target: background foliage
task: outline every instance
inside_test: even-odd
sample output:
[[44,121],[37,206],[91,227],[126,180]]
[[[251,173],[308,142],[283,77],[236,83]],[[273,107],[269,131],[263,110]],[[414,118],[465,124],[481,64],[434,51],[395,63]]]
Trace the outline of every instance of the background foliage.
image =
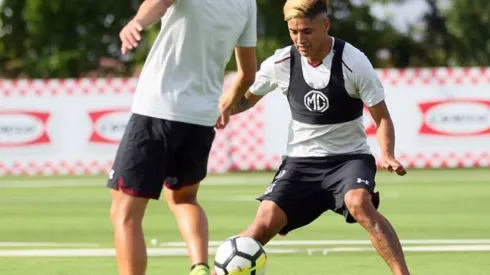
[[[0,10],[0,77],[13,78],[23,77],[38,78],[120,75],[133,75],[138,73],[144,61],[146,54],[159,30],[158,24],[146,29],[144,43],[128,57],[120,56],[118,32],[135,13],[141,0],[124,1],[123,5],[120,0],[4,0]],[[435,0],[425,0],[431,9],[419,19],[427,26],[421,30],[414,26],[404,33],[400,32],[389,22],[378,19],[370,13],[370,5],[374,2],[401,2],[409,0],[374,0],[362,4],[353,0],[331,0],[332,35],[348,41],[366,53],[375,67],[450,66],[488,66],[490,62],[490,0],[451,0],[450,8],[444,10],[440,9]],[[282,6],[285,1],[271,0],[258,0],[259,12],[259,35],[258,54],[261,61],[273,53],[276,48],[290,44],[287,28],[282,16]],[[232,57],[227,69],[232,70],[236,67]]]

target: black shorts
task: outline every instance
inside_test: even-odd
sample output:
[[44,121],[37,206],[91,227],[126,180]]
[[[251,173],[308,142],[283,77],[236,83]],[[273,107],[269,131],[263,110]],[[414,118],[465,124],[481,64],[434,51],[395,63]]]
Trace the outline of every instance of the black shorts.
[[286,157],[283,161],[271,184],[267,188],[266,192],[257,200],[270,200],[274,202],[286,213],[288,220],[286,227],[281,230],[280,234],[284,235],[293,230],[311,223],[326,211],[331,210],[344,216],[347,223],[356,223],[355,219],[350,215],[344,203],[344,196],[351,189],[363,188],[373,194],[373,204],[377,209],[379,205],[379,198],[378,193],[374,193],[375,183],[376,165],[374,157],[368,154],[358,154],[329,157],[301,158],[297,157]]
[[115,189],[134,196],[155,199],[159,199],[164,185],[171,189],[177,189],[181,187],[196,184],[205,178],[207,172],[208,158],[215,135],[214,127],[209,127],[155,118],[132,113],[118,148],[112,170],[107,184],[109,188]]

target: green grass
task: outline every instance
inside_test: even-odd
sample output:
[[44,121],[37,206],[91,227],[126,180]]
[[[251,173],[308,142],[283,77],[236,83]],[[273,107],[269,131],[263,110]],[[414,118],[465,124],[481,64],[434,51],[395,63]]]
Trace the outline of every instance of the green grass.
[[[351,254],[334,254],[326,256],[287,255],[283,256],[277,255],[270,257],[268,274],[276,275],[327,275],[331,274],[340,275],[374,274],[385,275],[391,274],[385,268],[383,262],[374,255],[349,253]],[[92,275],[96,274],[117,275],[116,266],[113,260],[109,258],[89,258],[85,259],[71,258],[44,258],[26,259],[15,258],[0,260],[0,274],[8,275],[13,274],[58,275]],[[460,253],[452,252],[443,254],[427,253],[408,253],[407,258],[412,268],[412,274],[417,275],[490,275],[490,268],[489,253]],[[148,274],[153,275],[161,274],[178,275],[188,275],[188,261],[184,258],[153,258],[149,260]]]
[[[109,218],[110,193],[105,187],[105,177],[2,177],[0,181],[0,242],[31,242],[86,243],[102,248],[112,248],[112,229]],[[401,239],[490,239],[490,169],[477,169],[457,170],[412,170],[405,178],[382,172],[378,175],[377,182],[381,197],[380,211],[392,222]],[[211,175],[202,185],[199,198],[208,213],[210,225],[210,236],[213,241],[219,241],[241,231],[251,222],[258,204],[254,198],[262,193],[272,177],[271,173],[256,172],[221,175]],[[317,275],[324,274],[367,275],[390,274],[382,261],[374,252],[347,252],[331,253],[325,256],[319,253],[308,256],[305,249],[343,247],[347,245],[297,245],[298,254],[271,254],[268,274],[286,275],[301,274]],[[114,259],[105,257],[22,258],[12,257],[0,257],[0,274],[4,275],[69,275],[117,274]],[[477,275],[490,274],[490,252],[417,252],[407,251],[407,259],[414,274]],[[290,233],[286,238],[279,237],[274,240],[367,240],[366,234],[360,226],[346,224],[341,216],[328,213],[307,227]],[[157,239],[161,242],[181,241],[175,222],[164,201],[151,201],[144,223],[147,240]],[[148,275],[167,274],[187,274],[189,262],[186,257],[150,257]],[[0,251],[26,249],[30,247],[0,247]],[[356,247],[370,247],[365,245],[352,245]]]

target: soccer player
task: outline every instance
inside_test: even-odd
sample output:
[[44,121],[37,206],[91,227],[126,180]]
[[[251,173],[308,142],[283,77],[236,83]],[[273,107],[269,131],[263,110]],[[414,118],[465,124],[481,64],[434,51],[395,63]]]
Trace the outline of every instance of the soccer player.
[[[221,123],[226,124],[232,105],[242,97],[254,81],[257,68],[255,49],[256,43],[256,4],[254,0],[146,0],[141,5],[135,17],[122,29],[120,36],[122,43],[121,49],[124,54],[138,46],[141,39],[140,32],[146,27],[161,20],[161,29],[149,53],[139,78],[128,124],[117,151],[107,186],[112,189],[111,218],[113,225],[119,275],[142,275],[146,273],[147,256],[142,224],[145,210],[150,199],[159,199],[163,188],[166,202],[176,218],[180,232],[187,245],[191,263],[191,275],[209,275],[208,258],[208,227],[206,215],[196,198],[200,181],[206,177],[208,157],[215,134],[214,127],[219,117]],[[225,96],[221,97],[225,66],[234,50],[239,73]]]
[[317,219],[324,212],[330,210],[345,217],[346,223],[358,223],[367,230],[372,244],[394,274],[405,275],[409,272],[399,240],[393,228],[384,216],[378,212],[379,194],[375,190],[376,163],[367,143],[363,121],[363,105],[367,106],[377,126],[377,134],[382,155],[382,167],[399,175],[405,175],[406,171],[394,156],[395,138],[394,127],[384,100],[384,89],[368,58],[351,44],[328,35],[330,21],[327,15],[327,0],[287,0],[283,10],[294,46],[279,49],[262,63],[255,82],[242,100],[234,106],[233,114],[252,108],[267,93],[278,90],[287,98],[292,116],[290,123],[286,155],[275,176],[263,195],[257,199],[261,201],[254,222],[241,234],[254,238],[264,245],[279,233],[284,235],[291,231],[305,226]]

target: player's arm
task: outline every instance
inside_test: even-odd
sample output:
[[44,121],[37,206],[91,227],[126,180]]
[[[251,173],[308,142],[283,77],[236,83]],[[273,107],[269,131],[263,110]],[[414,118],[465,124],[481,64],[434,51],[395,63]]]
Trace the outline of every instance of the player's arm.
[[255,47],[236,47],[235,51],[235,55],[237,66],[237,72],[231,85],[225,93],[220,100],[220,110],[229,110],[242,99],[250,87],[254,82],[257,69],[257,62],[256,51]]
[[368,108],[371,115],[376,125],[377,131],[376,133],[382,156],[383,167],[390,171],[394,171],[403,176],[406,172],[403,166],[395,159],[395,130],[393,122],[385,101],[385,95],[383,86],[376,71],[366,56],[363,56],[363,58],[359,59],[356,67],[355,68],[355,82],[361,99]]
[[276,57],[272,56],[267,59],[261,64],[260,69],[256,74],[255,81],[254,83],[241,99],[233,106],[232,111],[232,115],[240,113],[245,111],[251,108],[262,98],[267,94],[273,91],[278,88],[276,81],[275,74],[274,61]]
[[140,6],[134,19],[140,23],[142,28],[146,28],[146,27],[155,23],[159,21],[161,17],[165,14],[168,8],[174,4],[177,0],[145,0]]
[[388,109],[384,100],[375,105],[368,108],[372,118],[375,122],[377,130],[377,137],[381,152],[383,156],[387,156],[394,157],[395,145],[395,132],[393,123]]
[[231,115],[233,115],[246,111],[254,106],[263,96],[254,95],[251,91],[247,91],[243,97],[232,107],[231,111]]
[[236,43],[235,52],[235,56],[237,67],[237,72],[233,81],[229,89],[225,93],[220,100],[220,107],[221,111],[229,110],[233,106],[243,97],[249,88],[254,82],[257,69],[257,58],[256,54],[257,34],[257,7],[255,1],[249,1],[248,19],[241,34]]
[[137,47],[141,38],[140,32],[145,28],[150,25],[156,23],[166,12],[169,7],[174,4],[178,0],[145,0],[139,8],[137,13],[133,19],[122,29],[119,35],[122,43],[121,48],[122,54],[125,55],[128,51],[133,49]]

